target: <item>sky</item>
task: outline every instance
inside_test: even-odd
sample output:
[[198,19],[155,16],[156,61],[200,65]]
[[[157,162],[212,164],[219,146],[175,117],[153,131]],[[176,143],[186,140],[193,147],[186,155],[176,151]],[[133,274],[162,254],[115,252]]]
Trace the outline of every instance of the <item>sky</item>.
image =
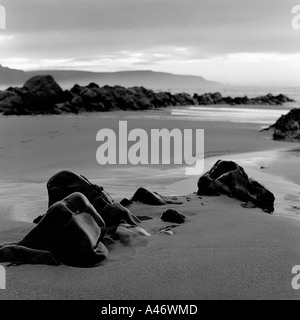
[[0,30],[0,65],[25,70],[48,69],[66,69],[95,71],[150,70],[184,74],[201,75],[207,79],[234,85],[261,86],[298,86],[300,82],[300,29],[296,30],[292,26],[292,20],[296,17],[292,12],[293,7],[300,4],[300,0],[50,0],[0,0],[0,4],[6,9],[6,30]]

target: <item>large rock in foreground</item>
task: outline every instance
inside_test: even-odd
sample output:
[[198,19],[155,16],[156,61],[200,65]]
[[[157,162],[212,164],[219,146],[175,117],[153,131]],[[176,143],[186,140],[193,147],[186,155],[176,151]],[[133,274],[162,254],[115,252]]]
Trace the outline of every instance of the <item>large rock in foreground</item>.
[[211,196],[223,194],[233,197],[244,202],[249,202],[262,209],[266,212],[271,213],[274,211],[274,204],[275,198],[273,194],[258,182],[248,177],[244,169],[234,162],[232,161],[225,161],[219,160],[212,168],[199,179],[198,184],[198,195],[211,195]]
[[102,242],[105,234],[106,226],[102,218],[82,193],[73,193],[61,201],[57,202],[49,208],[47,212],[37,226],[16,245],[23,247],[40,251],[51,252],[58,261],[68,265],[82,267],[88,267],[93,266],[100,262],[108,256],[108,250]]

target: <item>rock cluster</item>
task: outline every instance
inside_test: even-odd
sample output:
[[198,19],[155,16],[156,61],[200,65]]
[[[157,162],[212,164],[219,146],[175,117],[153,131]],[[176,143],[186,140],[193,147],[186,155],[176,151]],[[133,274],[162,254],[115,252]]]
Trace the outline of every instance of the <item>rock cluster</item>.
[[171,94],[170,92],[157,92],[141,87],[137,87],[125,88],[121,86],[109,86],[99,87],[96,83],[91,83],[86,86],[75,85],[69,90],[63,90],[56,82],[53,77],[49,76],[36,76],[30,79],[20,88],[13,88],[11,87],[4,91],[0,91],[0,113],[7,115],[55,114],[89,112],[99,112],[115,110],[143,110],[159,108],[170,106],[204,105],[219,104],[224,104],[237,105],[241,104],[278,105],[292,100],[283,95],[274,96],[270,94],[261,97],[250,99],[247,97],[240,97],[234,98],[228,97],[224,97],[219,93],[209,93],[202,95],[193,94],[194,96],[184,93]]
[[228,97],[223,97],[220,93],[208,93],[201,95],[194,94],[193,98],[197,101],[199,105],[212,105],[217,104],[240,105],[281,105],[287,102],[295,102],[291,99],[282,94],[275,96],[271,94],[266,94],[268,95],[252,98],[248,98],[247,96],[241,97],[234,97],[236,98]]
[[298,109],[293,109],[286,115],[282,115],[277,121],[277,122],[270,127],[265,130],[268,130],[272,128],[274,129],[273,139],[276,140],[296,141],[300,141],[300,108],[296,108]]
[[[162,206],[178,204],[182,204],[177,197],[165,196],[140,187],[131,199],[126,199],[117,204],[102,187],[91,183],[86,177],[67,171],[61,171],[49,179],[47,186],[49,199],[47,212],[34,221],[37,225],[20,241],[14,244],[0,246],[0,262],[8,262],[20,264],[43,264],[56,265],[63,264],[78,267],[93,267],[99,264],[108,257],[112,245],[118,240],[125,245],[130,245],[133,238],[139,235],[150,237],[150,233],[137,225],[143,220],[148,220],[144,215],[142,220],[123,205],[129,206],[135,202],[142,205],[139,210],[144,213],[151,206]],[[224,194],[248,203],[243,207],[252,208],[257,206],[270,213],[274,211],[274,204],[275,198],[272,193],[256,181],[248,177],[243,168],[234,162],[220,160],[208,172],[201,176],[198,182],[198,196]],[[167,225],[160,229],[158,233],[174,234],[173,228],[187,221],[187,217],[179,211],[167,207],[160,217],[161,221],[175,223],[175,225]]]
[[233,161],[226,161],[218,160],[215,164],[209,171],[199,178],[198,183],[198,195],[205,195],[214,196],[224,194],[247,203],[246,207],[258,207],[271,214],[274,210],[275,195],[255,180],[248,177],[243,168]]

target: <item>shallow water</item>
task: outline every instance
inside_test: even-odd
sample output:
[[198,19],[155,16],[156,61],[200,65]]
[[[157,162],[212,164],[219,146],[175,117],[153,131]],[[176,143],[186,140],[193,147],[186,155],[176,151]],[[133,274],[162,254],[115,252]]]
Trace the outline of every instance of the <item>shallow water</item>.
[[186,118],[188,120],[215,121],[222,122],[245,123],[254,123],[268,125],[274,124],[280,116],[289,112],[289,109],[269,109],[265,108],[261,109],[255,108],[229,107],[224,106],[212,107],[191,106],[191,107],[180,108],[176,109],[172,109],[172,115]]

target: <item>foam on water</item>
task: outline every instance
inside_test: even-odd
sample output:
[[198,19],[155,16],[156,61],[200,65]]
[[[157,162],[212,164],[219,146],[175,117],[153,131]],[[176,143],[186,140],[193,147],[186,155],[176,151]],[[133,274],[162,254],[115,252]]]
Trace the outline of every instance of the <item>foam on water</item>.
[[275,123],[280,116],[289,112],[289,110],[283,109],[260,109],[248,108],[216,107],[209,107],[194,106],[177,109],[172,109],[171,115],[178,116],[186,118],[188,120],[217,121],[224,122],[247,123],[256,123],[260,124],[269,125]]

